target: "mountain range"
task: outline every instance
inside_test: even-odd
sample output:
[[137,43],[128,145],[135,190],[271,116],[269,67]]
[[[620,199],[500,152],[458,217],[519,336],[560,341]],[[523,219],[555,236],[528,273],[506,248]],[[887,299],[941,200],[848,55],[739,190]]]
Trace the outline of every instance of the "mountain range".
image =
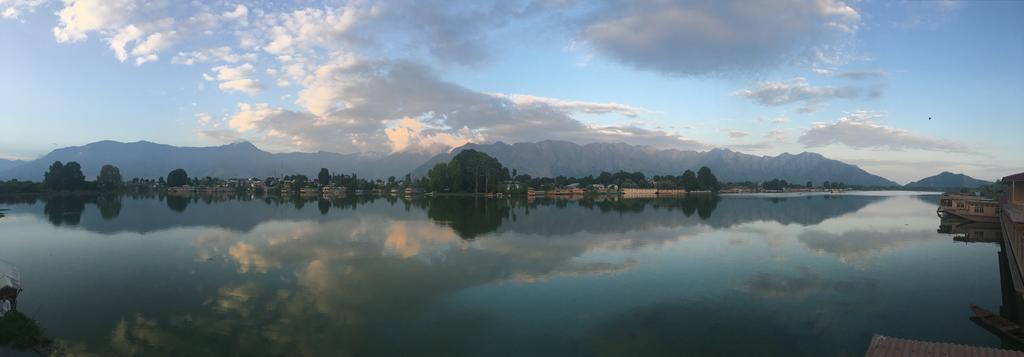
[[974,188],[991,184],[992,182],[976,179],[966,175],[944,171],[942,173],[909,183],[904,187],[910,188],[931,189],[966,188]]
[[205,147],[180,147],[143,141],[127,143],[112,141],[101,141],[85,145],[57,149],[38,159],[26,162],[6,170],[0,170],[0,179],[14,179],[40,181],[50,165],[55,161],[75,161],[80,164],[86,177],[90,179],[95,178],[104,164],[116,165],[125,179],[165,177],[174,168],[184,168],[192,178],[208,176],[226,178],[266,177],[290,174],[304,174],[313,178],[322,166],[336,173],[356,173],[361,176],[374,177],[400,176],[430,158],[430,154],[410,153],[382,154],[378,153],[343,154],[327,152],[301,153],[270,153],[259,149],[248,141],[219,146]]
[[615,172],[622,170],[632,172],[638,171],[650,175],[679,175],[687,169],[695,171],[702,166],[710,167],[719,180],[732,182],[751,181],[764,181],[778,178],[794,183],[812,182],[819,185],[824,181],[839,181],[852,185],[877,186],[900,186],[894,182],[879,176],[871,174],[856,166],[827,158],[819,154],[807,152],[796,154],[783,153],[777,156],[759,156],[741,153],[725,149],[714,149],[705,152],[676,150],[672,149],[662,150],[619,143],[595,143],[584,145],[561,141],[540,141],[542,142],[508,144],[500,142],[492,144],[467,144],[453,150],[449,153],[438,154],[412,172],[413,176],[421,176],[437,163],[446,161],[463,150],[472,149],[486,153],[496,158],[505,166],[517,169],[519,173],[547,177],[562,175],[572,177],[579,177],[598,174],[602,171]]
[[867,172],[857,166],[830,159],[816,153],[784,154],[776,156],[758,156],[721,149],[705,151],[662,150],[619,143],[596,143],[584,145],[561,141],[507,144],[500,142],[489,144],[466,144],[449,152],[435,155],[407,152],[342,154],[327,152],[301,153],[268,153],[247,142],[207,147],[180,147],[143,141],[129,143],[102,141],[80,146],[68,147],[55,150],[38,159],[14,164],[6,169],[0,168],[0,179],[41,180],[44,173],[54,161],[77,161],[87,178],[97,177],[102,164],[116,165],[124,178],[152,178],[166,176],[171,169],[183,168],[193,177],[263,177],[297,173],[313,177],[322,166],[335,173],[354,173],[367,178],[401,177],[410,172],[415,178],[423,175],[437,163],[446,161],[462,150],[473,149],[494,156],[505,166],[532,176],[577,176],[595,175],[603,171],[639,171],[649,175],[679,175],[687,169],[696,170],[702,166],[709,166],[721,181],[763,181],[778,178],[794,183],[840,181],[850,185],[879,186],[899,186],[894,182]]
[[14,167],[25,163],[25,161],[20,160],[16,160],[0,159],[0,172],[1,172]]

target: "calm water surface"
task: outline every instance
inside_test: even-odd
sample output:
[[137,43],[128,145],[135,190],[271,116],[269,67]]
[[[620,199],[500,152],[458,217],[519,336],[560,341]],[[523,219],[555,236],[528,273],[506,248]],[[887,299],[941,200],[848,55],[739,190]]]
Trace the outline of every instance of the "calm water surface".
[[967,304],[974,303],[996,310],[1001,302],[997,244],[954,242],[950,235],[937,233],[936,196],[894,193],[802,196],[709,196],[675,199],[608,201],[539,199],[533,202],[463,198],[420,199],[256,200],[167,197],[79,197],[1,200],[0,258],[20,267],[24,284],[19,309],[38,319],[50,334],[75,349],[101,355],[312,355],[335,356],[416,355],[556,356],[715,355],[862,355],[873,334],[998,347],[1000,340],[969,321]]

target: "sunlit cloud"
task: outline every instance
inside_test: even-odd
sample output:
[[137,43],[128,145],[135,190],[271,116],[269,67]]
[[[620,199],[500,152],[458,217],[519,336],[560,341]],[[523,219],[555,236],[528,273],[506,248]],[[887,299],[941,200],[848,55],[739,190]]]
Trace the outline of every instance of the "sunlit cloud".
[[858,111],[847,114],[835,122],[825,123],[816,123],[797,139],[799,143],[811,148],[820,147],[836,144],[841,144],[854,148],[873,149],[906,150],[910,149],[947,152],[972,152],[965,144],[954,141],[913,134],[909,131],[889,126],[880,121],[882,114],[869,111]]

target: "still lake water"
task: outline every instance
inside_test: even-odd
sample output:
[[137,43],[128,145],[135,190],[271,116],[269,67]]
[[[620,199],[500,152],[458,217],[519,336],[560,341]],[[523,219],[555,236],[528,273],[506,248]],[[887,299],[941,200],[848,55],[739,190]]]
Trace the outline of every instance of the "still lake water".
[[18,308],[38,320],[48,334],[77,350],[103,355],[320,355],[324,356],[427,355],[537,356],[740,355],[863,355],[873,334],[999,347],[1000,340],[968,320],[970,302],[997,311],[1001,302],[997,244],[954,242],[950,235],[937,233],[936,196],[901,193],[834,195],[732,196],[610,201],[539,199],[531,202],[494,199],[448,198],[407,200],[393,198],[296,201],[157,197],[43,198],[17,202],[1,199],[0,258],[20,267],[24,285]]

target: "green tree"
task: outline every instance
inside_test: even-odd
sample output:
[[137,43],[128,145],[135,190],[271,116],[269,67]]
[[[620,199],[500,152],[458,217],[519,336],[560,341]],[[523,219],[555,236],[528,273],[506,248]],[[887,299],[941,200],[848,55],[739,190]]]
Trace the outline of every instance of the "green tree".
[[700,189],[700,184],[696,174],[691,170],[686,170],[683,174],[681,178],[681,184],[684,189],[688,191],[695,191]]
[[166,182],[169,187],[178,187],[183,186],[188,184],[189,180],[187,173],[184,169],[179,168],[172,171],[168,174]]
[[122,177],[118,168],[115,166],[107,164],[103,166],[97,179],[97,185],[100,190],[108,190],[120,188],[123,184]]
[[292,177],[293,184],[292,185],[292,190],[294,191],[298,191],[307,184],[309,180],[308,179],[305,175],[296,175]]
[[813,186],[812,182],[811,181],[807,181],[806,185],[804,186],[808,189],[812,188]]
[[708,190],[716,192],[720,190],[720,184],[718,180],[708,167],[704,166],[698,170],[697,174],[697,178],[699,182],[702,189]]
[[[484,153],[474,150],[464,150],[451,159],[448,176],[454,179],[452,191],[459,192],[496,192],[499,184],[510,179],[510,174],[508,169],[502,166],[498,160]],[[454,162],[454,171],[451,166]]]
[[55,161],[48,169],[44,174],[44,178],[43,182],[46,187],[50,189],[58,190],[62,187],[63,183],[63,178],[64,166],[61,161]]
[[318,174],[318,181],[321,186],[329,186],[331,183],[331,176],[327,168],[321,168]]
[[60,161],[56,161],[50,166],[48,171],[44,175],[44,186],[50,189],[59,191],[64,190],[76,190],[85,188],[85,177],[81,170],[80,164],[73,161],[63,165]]

